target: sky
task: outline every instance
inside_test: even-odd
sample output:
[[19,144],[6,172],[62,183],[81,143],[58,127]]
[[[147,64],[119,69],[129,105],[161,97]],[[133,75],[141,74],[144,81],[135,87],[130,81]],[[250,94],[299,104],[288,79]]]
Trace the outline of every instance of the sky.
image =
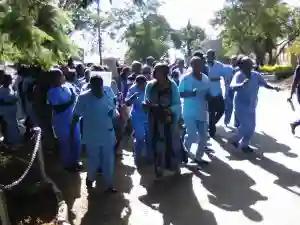
[[[168,21],[172,28],[177,29],[181,28],[187,25],[189,19],[192,25],[196,25],[199,26],[205,30],[208,37],[212,39],[217,38],[218,32],[210,24],[210,20],[214,17],[214,13],[223,7],[225,0],[164,0],[164,4],[158,9],[159,14],[163,15]],[[126,49],[121,46],[116,45],[113,41],[106,39],[105,38],[104,43],[105,47],[104,54],[122,56]],[[124,7],[129,0],[113,0],[113,4],[112,7],[120,8]],[[109,10],[110,7],[109,0],[100,0],[103,10]],[[300,0],[284,0],[289,4],[293,6],[300,6]]]

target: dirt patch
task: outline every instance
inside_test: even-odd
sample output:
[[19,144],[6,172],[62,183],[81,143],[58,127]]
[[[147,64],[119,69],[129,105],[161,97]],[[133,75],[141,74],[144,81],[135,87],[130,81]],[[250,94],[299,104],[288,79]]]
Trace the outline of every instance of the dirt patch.
[[[13,225],[29,225],[54,224],[53,222],[55,218],[57,210],[57,204],[56,197],[49,185],[40,183],[41,177],[37,160],[35,160],[34,164],[29,172],[22,182],[10,190],[5,192],[9,216]],[[4,146],[0,146],[0,178],[1,184],[7,185],[19,178],[23,173],[27,167],[32,156],[33,148],[33,143],[27,143],[14,151]]]

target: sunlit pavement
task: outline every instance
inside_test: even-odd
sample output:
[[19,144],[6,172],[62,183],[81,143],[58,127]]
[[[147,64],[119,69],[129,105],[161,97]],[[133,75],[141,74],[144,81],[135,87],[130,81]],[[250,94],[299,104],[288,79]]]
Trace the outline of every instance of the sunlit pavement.
[[119,193],[112,195],[104,194],[101,186],[93,195],[88,195],[85,186],[86,173],[81,173],[80,176],[61,175],[58,182],[60,187],[64,187],[63,191],[70,206],[70,220],[76,225],[100,225],[104,224],[117,225],[129,224],[134,225],[219,225],[248,225],[252,224],[275,225],[298,225],[300,220],[300,178],[299,139],[291,135],[290,131],[289,122],[296,118],[298,114],[292,112],[286,100],[288,93],[284,92],[278,93],[266,90],[261,90],[257,114],[257,129],[252,144],[257,150],[257,154],[247,155],[239,152],[227,144],[227,139],[231,134],[230,129],[219,127],[217,140],[211,140],[211,148],[216,151],[210,165],[198,171],[191,171],[187,169],[182,169],[182,176],[176,177],[167,177],[161,181],[154,181],[154,175],[151,167],[139,172],[135,169],[131,151],[124,149],[123,161],[118,162],[116,183]]

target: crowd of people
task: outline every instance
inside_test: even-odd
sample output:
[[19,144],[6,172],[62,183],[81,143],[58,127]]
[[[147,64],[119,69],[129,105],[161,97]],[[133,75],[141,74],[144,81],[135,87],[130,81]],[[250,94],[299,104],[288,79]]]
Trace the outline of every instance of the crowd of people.
[[[32,127],[39,126],[42,130],[43,149],[58,148],[62,167],[71,172],[81,171],[84,167],[80,161],[80,153],[83,148],[87,153],[87,177],[86,184],[89,189],[94,187],[97,173],[101,171],[106,190],[115,193],[114,182],[115,156],[122,138],[134,138],[133,150],[135,163],[138,168],[146,164],[153,164],[156,177],[162,177],[166,171],[170,171],[175,174],[180,174],[180,167],[188,162],[188,156],[199,165],[208,164],[203,158],[204,153],[211,151],[207,146],[208,138],[214,138],[217,131],[216,126],[225,113],[224,122],[226,126],[233,120],[236,128],[234,135],[228,141],[235,147],[246,153],[254,151],[249,144],[255,130],[256,121],[255,114],[258,97],[258,89],[262,87],[278,91],[279,89],[268,84],[260,73],[254,69],[252,60],[246,56],[232,56],[230,64],[224,64],[216,60],[216,53],[210,49],[205,55],[201,52],[195,52],[187,67],[184,60],[179,59],[172,65],[165,62],[158,62],[152,57],[148,57],[144,65],[140,62],[134,61],[131,66],[118,66],[119,77],[113,79],[110,86],[104,85],[103,79],[97,72],[108,71],[108,67],[100,66],[79,64],[75,66],[71,59],[66,66],[55,67],[49,71],[43,71],[36,67],[19,66],[15,79],[1,71],[0,75],[0,99],[1,127],[5,143],[15,145],[21,143],[22,137],[19,127],[22,121],[26,128],[24,138],[28,136]],[[191,149],[195,149],[197,154],[191,155]],[[223,79],[225,90],[223,95],[222,86]],[[125,115],[130,108],[130,116]]]

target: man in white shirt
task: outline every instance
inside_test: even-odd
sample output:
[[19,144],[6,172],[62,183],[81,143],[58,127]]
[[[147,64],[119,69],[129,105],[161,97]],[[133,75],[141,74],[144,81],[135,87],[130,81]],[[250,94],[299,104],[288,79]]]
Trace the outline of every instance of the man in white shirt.
[[184,146],[189,152],[193,143],[198,144],[198,148],[196,154],[196,162],[201,163],[208,163],[202,159],[205,148],[207,139],[207,125],[208,107],[207,98],[209,94],[210,82],[208,78],[205,74],[201,72],[201,67],[202,69],[206,62],[198,57],[192,57],[191,62],[192,72],[184,76],[181,81],[179,85],[179,90],[181,98],[183,98],[183,117],[185,122],[187,134],[185,135]]
[[208,73],[208,77],[211,82],[210,83],[210,90],[209,111],[209,133],[211,137],[214,137],[216,132],[216,125],[221,118],[223,116],[225,107],[224,100],[222,93],[221,84],[220,82],[222,77],[224,78],[225,75],[224,68],[223,64],[216,60],[214,59],[216,58],[214,50],[208,50],[207,53]]

